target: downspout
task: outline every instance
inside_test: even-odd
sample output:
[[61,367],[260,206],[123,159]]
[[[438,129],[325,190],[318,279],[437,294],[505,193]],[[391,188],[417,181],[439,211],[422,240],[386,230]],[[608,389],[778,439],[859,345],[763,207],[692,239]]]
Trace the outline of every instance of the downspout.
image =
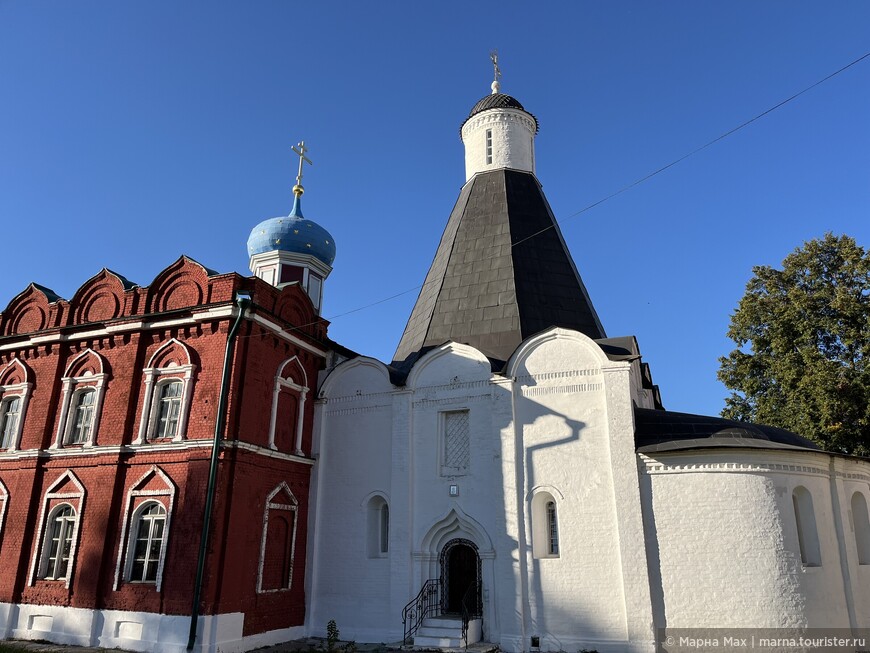
[[249,294],[237,293],[236,300],[238,313],[234,322],[230,329],[227,340],[222,374],[222,378],[211,455],[205,505],[193,595],[188,643],[186,647],[188,651],[192,650],[195,642],[198,619],[200,615],[200,601],[210,525],[216,487],[216,481],[221,440],[226,421],[226,412],[229,390],[233,345],[246,310],[251,303],[251,298]]

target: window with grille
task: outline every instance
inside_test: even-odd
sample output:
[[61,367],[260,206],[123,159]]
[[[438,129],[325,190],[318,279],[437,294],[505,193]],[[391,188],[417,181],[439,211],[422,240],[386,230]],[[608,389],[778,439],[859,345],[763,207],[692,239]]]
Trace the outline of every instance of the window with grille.
[[470,454],[469,410],[443,412],[442,457],[441,475],[461,475],[467,473],[469,466]]
[[486,164],[492,164],[493,160],[492,130],[487,128],[486,133]]

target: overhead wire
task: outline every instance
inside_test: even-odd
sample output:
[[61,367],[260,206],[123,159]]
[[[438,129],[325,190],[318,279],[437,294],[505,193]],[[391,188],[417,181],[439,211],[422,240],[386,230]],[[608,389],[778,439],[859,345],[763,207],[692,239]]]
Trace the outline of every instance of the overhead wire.
[[[870,51],[859,57],[794,94],[702,145],[655,170],[622,187],[610,194],[565,217],[564,221],[576,217],[624,193],[662,173],[739,131],[798,98],[813,89],[837,76],[866,59],[870,57]],[[392,300],[423,288],[428,285],[439,281],[433,280],[344,312],[336,314],[325,319],[332,321]],[[555,223],[513,243],[512,248],[555,228]],[[296,326],[290,330],[299,330],[317,323],[313,322],[308,324]]]

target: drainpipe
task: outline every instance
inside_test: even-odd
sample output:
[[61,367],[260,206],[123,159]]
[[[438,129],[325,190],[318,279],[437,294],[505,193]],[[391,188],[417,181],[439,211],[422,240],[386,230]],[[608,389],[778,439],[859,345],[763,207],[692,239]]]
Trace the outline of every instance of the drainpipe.
[[234,342],[246,309],[251,305],[251,295],[239,292],[236,297],[238,312],[229,332],[227,340],[222,375],[222,379],[213,440],[200,544],[198,554],[197,569],[194,587],[188,644],[186,648],[189,652],[194,646],[200,609],[200,602],[209,531],[216,488],[216,480],[221,440],[226,421],[226,411],[230,381],[230,369]]

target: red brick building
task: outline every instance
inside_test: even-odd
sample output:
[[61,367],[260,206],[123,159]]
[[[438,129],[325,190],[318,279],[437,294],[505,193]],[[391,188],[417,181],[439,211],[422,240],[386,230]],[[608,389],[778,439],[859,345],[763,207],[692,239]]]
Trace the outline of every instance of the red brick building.
[[[323,280],[333,259],[312,261],[303,256],[275,253],[295,281],[276,287],[259,278],[216,273],[183,256],[142,288],[106,269],[87,280],[69,301],[34,283],[14,298],[0,315],[0,618],[6,636],[142,650],[184,651],[188,644],[206,499],[212,493],[211,525],[206,539],[195,650],[244,650],[301,635],[305,617],[305,567],[311,458],[313,387],[327,355],[326,325],[309,297],[317,270]],[[215,481],[209,489],[210,460],[220,426]],[[226,388],[221,387],[225,360],[228,372]],[[300,214],[276,220],[299,223]]]

